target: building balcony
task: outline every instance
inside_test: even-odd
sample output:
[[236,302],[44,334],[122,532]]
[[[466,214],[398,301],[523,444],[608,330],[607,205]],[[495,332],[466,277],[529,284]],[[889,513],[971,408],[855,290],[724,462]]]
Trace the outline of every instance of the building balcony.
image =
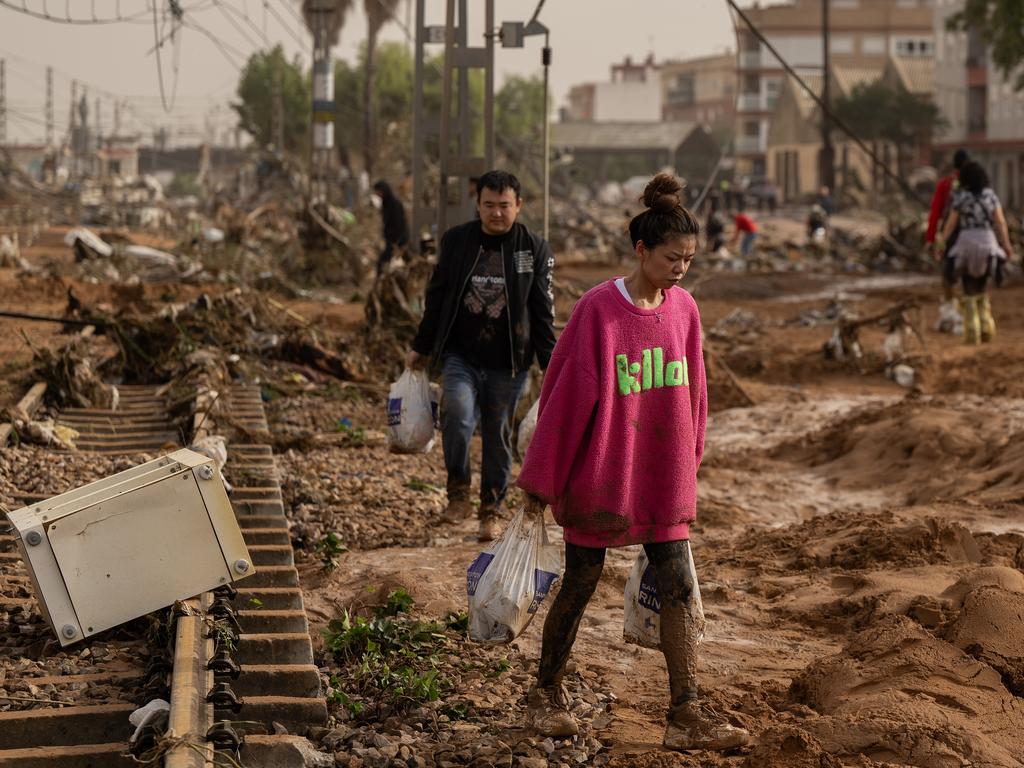
[[766,151],[766,140],[759,136],[737,136],[735,140],[736,146],[736,152],[743,155],[758,154],[764,154]]
[[738,95],[737,104],[737,111],[741,113],[748,112],[756,112],[767,111],[769,108],[766,97],[759,93],[742,93]]
[[741,70],[752,69],[759,69],[763,67],[763,59],[760,50],[754,51],[741,51],[739,54],[739,67]]

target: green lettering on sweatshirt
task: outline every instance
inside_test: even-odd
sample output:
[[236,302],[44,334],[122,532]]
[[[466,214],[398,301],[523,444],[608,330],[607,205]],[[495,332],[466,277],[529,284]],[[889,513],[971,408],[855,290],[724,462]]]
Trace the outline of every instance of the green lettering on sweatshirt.
[[615,355],[617,385],[619,394],[626,396],[655,388],[689,386],[687,359],[665,361],[663,348],[658,347],[641,351],[640,362],[630,362],[626,354]]

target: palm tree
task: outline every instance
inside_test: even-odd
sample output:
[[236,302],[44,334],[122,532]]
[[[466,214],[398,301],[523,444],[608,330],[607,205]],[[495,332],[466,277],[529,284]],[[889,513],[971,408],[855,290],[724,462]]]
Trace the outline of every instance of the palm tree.
[[400,0],[364,0],[365,11],[367,16],[368,30],[366,47],[363,92],[363,103],[364,167],[368,175],[372,176],[376,155],[376,142],[374,98],[375,59],[379,33],[386,23],[393,20]]

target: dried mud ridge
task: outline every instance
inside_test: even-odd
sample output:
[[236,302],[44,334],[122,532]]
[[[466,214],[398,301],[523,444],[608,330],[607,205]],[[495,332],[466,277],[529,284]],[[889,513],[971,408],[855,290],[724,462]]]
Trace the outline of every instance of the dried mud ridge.
[[[312,646],[292,554],[272,450],[248,438],[269,436],[259,389],[233,387],[225,394],[222,418],[235,426],[229,432],[227,474],[251,483],[234,487],[231,499],[257,572],[234,590],[223,590],[216,632],[206,620],[197,623],[197,639],[204,659],[216,655],[221,664],[193,694],[202,699],[207,696],[206,684],[216,683],[220,695],[213,699],[212,719],[197,719],[191,742],[200,748],[212,720],[230,720],[234,734],[245,738],[240,750],[227,752],[253,768],[326,762],[303,735],[312,727],[324,726],[327,715],[319,671],[313,663]],[[9,531],[0,534],[0,763],[5,766],[123,766],[137,764],[127,755],[130,712],[157,697],[170,701],[173,709],[182,705],[177,692],[172,696],[171,679],[189,679],[175,655],[176,615],[161,611],[61,650],[32,598],[28,576]],[[154,458],[168,450],[169,417],[166,396],[156,387],[122,387],[120,410],[66,409],[58,414],[58,421],[76,427],[87,450],[73,454],[29,446],[0,450],[0,500],[9,507],[31,503]],[[138,750],[143,760],[163,764],[165,749],[156,734]]]

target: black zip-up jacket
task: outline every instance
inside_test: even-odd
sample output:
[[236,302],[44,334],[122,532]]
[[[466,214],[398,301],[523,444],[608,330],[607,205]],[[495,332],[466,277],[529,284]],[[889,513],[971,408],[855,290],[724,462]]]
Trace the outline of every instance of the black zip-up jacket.
[[[554,258],[549,244],[517,221],[502,245],[502,251],[512,355],[509,365],[514,373],[528,369],[535,356],[541,368],[546,370],[555,344],[554,321],[553,272]],[[412,347],[418,354],[431,356],[431,368],[437,370],[454,324],[459,305],[480,254],[482,230],[480,220],[450,228],[442,237],[438,261],[427,288],[424,314]]]

